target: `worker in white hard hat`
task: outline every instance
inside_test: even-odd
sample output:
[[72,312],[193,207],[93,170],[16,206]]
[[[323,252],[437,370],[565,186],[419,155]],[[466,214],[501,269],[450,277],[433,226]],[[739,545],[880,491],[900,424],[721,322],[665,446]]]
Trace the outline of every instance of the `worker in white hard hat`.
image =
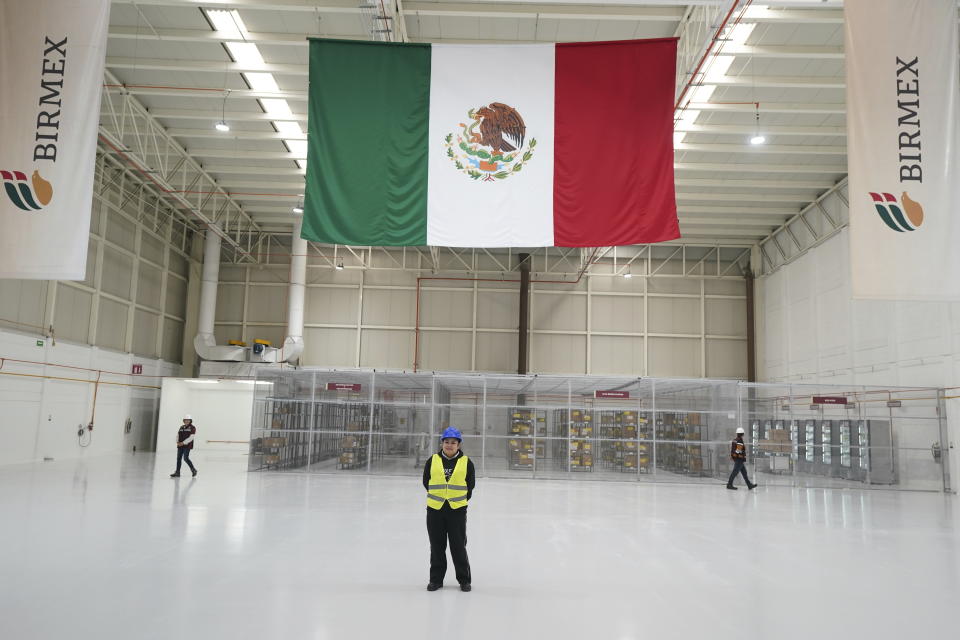
[[181,464],[184,460],[191,470],[193,478],[197,476],[197,468],[194,466],[189,457],[191,450],[193,449],[196,431],[191,415],[187,414],[183,416],[183,423],[179,429],[177,439],[177,458],[176,471],[169,477],[176,478],[180,477]]
[[746,471],[746,448],[743,439],[745,431],[741,426],[736,429],[736,435],[731,444],[731,458],[734,462],[734,466],[727,483],[726,488],[730,490],[734,490],[738,489],[732,484],[738,473],[742,474],[747,486],[752,491],[758,484],[751,483]]

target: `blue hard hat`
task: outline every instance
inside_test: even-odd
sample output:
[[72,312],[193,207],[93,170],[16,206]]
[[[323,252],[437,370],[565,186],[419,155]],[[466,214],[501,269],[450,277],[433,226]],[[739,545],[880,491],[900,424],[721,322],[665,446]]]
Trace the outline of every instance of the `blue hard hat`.
[[454,427],[450,426],[444,430],[441,436],[441,440],[449,438],[454,438],[462,442],[462,435],[460,431]]

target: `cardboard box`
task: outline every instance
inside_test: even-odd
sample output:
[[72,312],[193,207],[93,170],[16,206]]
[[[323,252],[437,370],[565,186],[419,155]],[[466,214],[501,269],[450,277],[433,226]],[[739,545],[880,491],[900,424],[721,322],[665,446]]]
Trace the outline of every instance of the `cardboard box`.
[[356,436],[346,436],[342,439],[340,444],[341,448],[353,448],[358,446],[358,440]]
[[775,453],[779,454],[790,453],[792,452],[792,443],[785,441],[787,442],[771,440],[760,440],[758,443],[760,451],[767,453]]
[[771,429],[768,433],[770,440],[784,442],[784,441],[789,442],[790,440],[790,435],[789,430],[783,429]]

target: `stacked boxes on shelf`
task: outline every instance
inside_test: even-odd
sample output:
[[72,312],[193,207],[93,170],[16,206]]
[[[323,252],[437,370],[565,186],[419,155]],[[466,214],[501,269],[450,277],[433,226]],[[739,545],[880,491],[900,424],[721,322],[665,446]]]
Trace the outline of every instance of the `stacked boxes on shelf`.
[[533,469],[535,460],[546,458],[546,439],[547,432],[545,411],[531,409],[524,407],[515,407],[509,409],[510,420],[509,424],[507,446],[508,469]]
[[651,468],[650,452],[652,447],[647,419],[635,411],[625,410],[603,410],[599,416],[599,430],[602,462],[604,467],[623,472],[649,472]]
[[309,428],[310,417],[309,404],[290,399],[271,398],[267,400],[263,418],[262,437],[256,438],[251,442],[251,468],[261,468],[276,469],[301,467],[306,465],[315,446],[310,437]]
[[697,413],[682,413],[664,412],[657,417],[657,439],[667,441],[657,446],[657,468],[682,474],[700,476],[710,473],[705,464],[710,449],[702,444],[704,437],[704,429],[701,424],[701,415]]
[[622,468],[624,461],[623,443],[621,441],[622,436],[621,421],[621,412],[613,410],[604,410],[599,412],[598,433],[599,437],[600,459],[602,467],[617,469]]
[[652,445],[650,441],[651,437],[648,418],[633,411],[623,411],[621,418],[622,435],[624,440],[623,470],[638,470],[643,473],[648,473],[652,470],[651,465],[651,455]]
[[370,437],[367,431],[367,421],[369,413],[369,405],[357,403],[349,403],[339,405],[343,428],[347,432],[340,438],[340,448],[338,460],[340,469],[357,469],[366,468],[370,451]]
[[791,454],[793,449],[790,432],[788,429],[783,429],[773,428],[766,431],[767,439],[759,440],[759,449],[764,452],[775,454]]
[[555,442],[555,457],[557,464],[572,471],[592,471],[594,467],[594,450],[593,446],[594,430],[593,414],[589,411],[580,409],[569,410],[557,410],[554,415],[559,437]]

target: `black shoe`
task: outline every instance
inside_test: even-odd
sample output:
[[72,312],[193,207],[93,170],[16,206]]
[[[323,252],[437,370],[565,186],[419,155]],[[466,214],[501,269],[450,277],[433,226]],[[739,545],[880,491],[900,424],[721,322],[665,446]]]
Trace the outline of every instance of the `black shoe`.
[[758,486],[756,483],[752,483],[754,484],[749,484],[748,487],[749,490],[752,490]]
[[193,469],[192,472],[192,477],[196,477],[197,475],[197,469]]
[[469,584],[461,584],[460,587],[461,591],[465,592],[469,592],[472,590],[472,586]]
[[737,490],[737,487],[736,487],[731,484],[729,484],[725,487],[729,490]]
[[180,476],[180,474],[178,473],[177,473],[170,474],[170,477],[173,478],[179,478]]
[[430,582],[432,583],[428,583],[427,588],[428,591],[435,591],[441,588],[442,588],[442,584],[438,583],[436,583]]

